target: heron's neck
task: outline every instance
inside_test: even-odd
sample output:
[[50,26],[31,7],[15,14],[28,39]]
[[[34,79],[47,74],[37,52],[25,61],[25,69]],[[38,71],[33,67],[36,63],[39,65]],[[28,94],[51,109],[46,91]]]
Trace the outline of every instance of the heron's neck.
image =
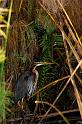
[[36,70],[32,71],[34,72],[36,76],[35,75],[36,78],[35,79],[34,88],[36,88],[39,75],[38,71]]

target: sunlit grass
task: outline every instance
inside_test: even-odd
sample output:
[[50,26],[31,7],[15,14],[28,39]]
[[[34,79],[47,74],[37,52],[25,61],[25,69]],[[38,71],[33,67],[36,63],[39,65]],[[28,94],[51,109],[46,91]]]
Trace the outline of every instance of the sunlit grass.
[[[3,28],[0,28],[0,37],[3,37],[2,42],[1,40],[2,43],[0,47],[0,122],[5,119],[5,109],[9,104],[10,103],[9,100],[8,95],[9,97],[8,93],[9,94],[7,90],[5,88],[5,82],[4,84],[5,80],[5,74],[4,65],[6,57],[6,47],[8,36],[8,34],[10,22],[11,13],[13,0],[11,0],[10,4],[10,8],[8,9],[4,8],[0,8],[0,15],[1,13],[0,18],[0,26],[6,27],[5,31]],[[4,14],[5,12],[7,16],[8,14],[8,21],[6,21],[4,17],[6,15]]]

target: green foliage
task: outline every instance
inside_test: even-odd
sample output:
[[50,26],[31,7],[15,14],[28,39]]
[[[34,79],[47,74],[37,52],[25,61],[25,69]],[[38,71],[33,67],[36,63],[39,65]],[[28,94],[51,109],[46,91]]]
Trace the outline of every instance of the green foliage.
[[[6,56],[5,58],[6,48],[6,46],[8,35],[10,20],[11,15],[12,3],[14,1],[11,0],[10,6],[9,10],[4,8],[2,8],[3,10],[3,12],[0,12],[1,16],[0,14],[0,25],[3,25],[5,28],[5,23],[7,28],[5,31],[0,28],[0,36],[3,37],[2,41],[0,42],[3,42],[0,47],[0,123],[4,118],[5,120],[5,108],[9,105],[9,101],[10,101],[8,97],[10,93],[5,89],[4,76],[5,78],[4,73],[5,75],[4,64]],[[8,15],[8,19],[7,23],[6,20],[5,20],[3,15],[5,15],[5,11]]]
[[[42,49],[40,57],[40,60],[38,61],[47,61],[48,62],[53,61],[52,52],[53,39],[51,34],[52,30],[50,28],[49,30],[47,26],[47,28],[44,32],[44,29],[40,29],[43,28],[39,25],[36,25],[35,29],[36,27],[36,31],[37,29],[39,34],[40,34],[39,41],[41,50]],[[50,65],[48,65],[40,67],[39,74],[40,72],[39,77],[39,81],[38,79],[39,85],[39,87],[43,87],[46,83],[46,78],[45,78],[48,71],[51,67]],[[47,93],[43,91],[41,97],[43,97],[47,96]],[[40,31],[41,30],[43,31]]]
[[[1,84],[0,87],[0,123],[5,117],[5,113],[6,115],[5,110],[6,108],[7,110],[8,105],[9,107],[10,102],[10,98],[9,97],[11,96],[11,92],[8,91],[4,89],[4,85],[3,87],[4,82],[1,83],[3,84],[0,83]],[[8,111],[6,111],[6,112],[7,112]]]
[[78,124],[82,124],[82,121],[78,121]]
[[[39,67],[39,81],[38,79],[39,88],[43,87],[44,86],[48,83],[59,78],[63,76],[64,72],[66,75],[66,69],[67,71],[66,65],[60,64],[64,62],[61,61],[64,61],[65,57],[63,42],[63,40],[61,35],[58,31],[58,34],[55,27],[54,29],[54,25],[53,27],[51,23],[50,25],[50,22],[48,26],[46,23],[48,23],[48,21],[46,17],[47,22],[46,20],[45,26],[44,27],[38,22],[36,21],[34,29],[38,31],[34,31],[39,33],[38,37],[39,35],[39,42],[41,50],[41,53],[39,61],[41,61],[54,62],[55,66],[54,64],[54,69],[51,65],[43,66]],[[44,98],[49,95],[44,91],[42,91],[41,96],[43,98]],[[55,57],[54,55],[55,52]],[[44,28],[45,27],[45,30]]]
[[[41,62],[42,61],[53,61],[52,58],[53,60],[51,51],[52,49],[52,43],[50,35],[49,35],[46,33],[45,33],[42,38],[40,42],[42,42],[40,44],[42,48]],[[45,79],[46,73],[50,67],[50,66],[47,65],[47,66],[40,67],[42,68],[40,72],[40,76],[39,81],[41,86],[43,86],[45,84],[46,80]]]

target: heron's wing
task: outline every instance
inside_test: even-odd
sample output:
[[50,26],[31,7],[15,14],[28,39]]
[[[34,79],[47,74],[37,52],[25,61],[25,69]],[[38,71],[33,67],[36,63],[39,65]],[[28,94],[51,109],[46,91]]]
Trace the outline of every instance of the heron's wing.
[[24,98],[27,90],[26,87],[27,89],[26,84],[27,82],[26,81],[20,82],[18,80],[18,83],[15,90],[15,97],[16,101],[17,101],[23,98],[23,96]]
[[33,76],[34,75],[30,75],[28,79],[27,88],[27,96],[30,96],[32,94],[33,90],[33,79],[34,81]]
[[26,72],[22,75],[21,75],[17,81],[16,85],[15,86],[15,101],[17,101],[23,98],[23,96],[24,98],[27,93],[28,91],[27,85],[28,83],[28,80],[31,74],[29,73],[31,72]]

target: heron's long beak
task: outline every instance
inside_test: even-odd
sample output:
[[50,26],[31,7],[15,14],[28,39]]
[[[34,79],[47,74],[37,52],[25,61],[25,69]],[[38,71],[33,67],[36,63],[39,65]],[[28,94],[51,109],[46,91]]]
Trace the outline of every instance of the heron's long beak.
[[53,64],[55,63],[49,62],[35,62],[36,66],[45,65]]

